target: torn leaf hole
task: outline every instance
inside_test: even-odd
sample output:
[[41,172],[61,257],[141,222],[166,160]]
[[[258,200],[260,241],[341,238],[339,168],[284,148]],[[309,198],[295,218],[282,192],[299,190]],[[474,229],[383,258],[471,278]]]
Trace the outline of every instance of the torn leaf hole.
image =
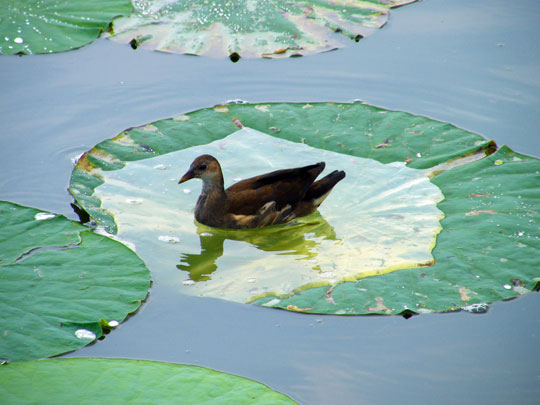
[[42,251],[53,250],[64,250],[73,249],[79,247],[81,242],[80,241],[76,244],[67,246],[49,246],[34,248],[22,254],[16,259],[13,261],[13,265],[20,262],[28,258],[33,256],[38,253]]

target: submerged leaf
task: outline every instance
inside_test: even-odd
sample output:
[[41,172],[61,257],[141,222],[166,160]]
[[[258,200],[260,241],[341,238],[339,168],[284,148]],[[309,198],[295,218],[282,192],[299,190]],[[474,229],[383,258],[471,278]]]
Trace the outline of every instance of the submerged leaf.
[[6,202],[0,202],[0,357],[12,361],[19,361],[42,358],[67,352],[87,345],[103,334],[103,328],[109,329],[135,311],[146,296],[149,285],[149,272],[140,259],[131,251],[120,243],[91,232],[87,228],[64,217],[48,213],[48,219],[38,210]]
[[131,44],[133,48],[140,47],[166,52],[216,56],[229,56],[234,63],[242,57],[269,57],[300,56],[339,48],[352,39],[357,41],[375,31],[386,23],[390,8],[410,3],[416,0],[343,0],[338,2],[326,0],[311,0],[288,2],[273,0],[239,0],[192,2],[177,0],[134,0],[135,14],[115,20],[112,40]]

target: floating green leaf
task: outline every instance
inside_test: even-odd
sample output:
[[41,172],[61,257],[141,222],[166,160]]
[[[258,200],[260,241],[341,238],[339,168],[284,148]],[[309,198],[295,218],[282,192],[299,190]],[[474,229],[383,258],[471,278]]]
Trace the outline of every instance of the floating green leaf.
[[45,399],[49,403],[94,403],[98,402],[113,403],[171,403],[194,404],[210,403],[225,404],[241,403],[266,404],[295,404],[293,400],[255,381],[201,367],[151,361],[139,360],[84,358],[71,358],[34,361],[0,366],[0,395],[3,404],[40,403]]
[[[205,109],[128,130],[108,141],[103,142],[82,157],[73,173],[70,190],[81,206],[109,231],[140,246],[142,240],[130,237],[143,220],[137,206],[146,206],[156,233],[144,242],[154,247],[139,252],[158,278],[163,278],[183,292],[214,296],[298,311],[343,314],[387,313],[443,311],[465,308],[477,311],[494,301],[513,298],[534,288],[538,276],[540,242],[537,229],[540,176],[540,162],[536,159],[517,154],[504,147],[497,151],[493,142],[448,124],[401,112],[389,111],[359,103],[276,104],[236,104]],[[238,158],[226,167],[248,167],[252,163],[263,173],[266,168],[259,158],[257,149],[268,155],[269,164],[283,165],[265,139],[274,139],[284,156],[298,163],[314,159],[329,160],[331,169],[346,169],[353,183],[341,183],[321,207],[321,216],[304,218],[298,225],[245,233],[224,231],[193,225],[192,208],[194,203],[182,199],[176,182],[194,156],[204,150],[217,154],[232,150],[251,159]],[[436,205],[445,215],[431,258],[432,243],[417,241],[415,234],[428,229],[418,216],[425,212],[419,207],[414,215],[418,190],[413,188],[401,198],[401,205],[390,202],[408,183],[364,165],[364,160],[384,167],[401,167],[418,173],[446,198]],[[285,286],[260,287],[261,273],[273,260],[293,279],[309,264],[312,273],[301,283],[289,283],[289,276],[280,274],[278,280]],[[389,266],[393,254],[405,259],[398,246],[401,240],[424,246],[429,256]],[[350,240],[375,240],[385,232],[388,251],[382,254],[383,244],[374,249],[349,245]],[[370,272],[366,263],[371,258],[380,263],[380,270]],[[260,138],[247,128],[237,133],[239,122],[262,133]],[[168,254],[181,259],[158,264],[156,257],[164,258]],[[151,186],[137,182],[142,172],[151,179]],[[259,273],[245,272],[241,257],[246,257],[251,271],[259,269]],[[345,230],[340,222],[359,228],[358,221],[367,229]],[[372,198],[379,203],[381,212],[365,203]],[[245,294],[241,296],[232,293],[241,283]],[[412,223],[407,226],[406,210],[412,210]],[[144,193],[162,194],[163,202]],[[436,198],[423,205],[427,209],[441,198]],[[324,246],[328,247],[330,260],[324,260]],[[376,224],[382,212],[387,224]],[[224,174],[231,184],[236,173]],[[347,261],[357,247],[361,254]],[[339,152],[335,162],[327,151]],[[363,180],[372,188],[358,188]],[[434,225],[431,235],[434,239],[439,229]],[[334,277],[343,268],[351,272]],[[336,198],[338,208],[333,207],[331,198]],[[263,256],[249,256],[255,250]],[[114,204],[124,204],[119,212]],[[285,140],[298,144],[280,144]],[[154,254],[160,243],[160,255]],[[398,228],[401,219],[405,229]]]
[[[113,213],[120,238],[137,246],[137,252],[151,268],[166,269],[178,262],[178,247],[176,243],[181,241],[182,251],[181,260],[176,267],[189,273],[170,272],[168,285],[182,282],[190,286],[181,290],[187,294],[220,298],[241,302],[250,302],[262,296],[286,295],[318,285],[330,286],[343,281],[428,264],[433,261],[431,253],[443,213],[435,206],[443,197],[439,189],[429,181],[429,172],[409,168],[403,163],[382,164],[374,159],[356,158],[273,137],[248,128],[244,128],[224,138],[208,144],[188,148],[143,161],[129,162],[121,170],[101,172],[104,183],[95,189],[94,196],[101,200],[103,208]],[[179,165],[187,168],[194,157],[207,153],[212,154],[221,162],[228,185],[237,179],[295,165],[300,166],[325,160],[328,172],[338,168],[346,172],[347,176],[319,209],[320,215],[306,216],[293,225],[269,227],[263,230],[218,230],[194,224],[192,210],[197,200],[201,186],[194,181],[181,187],[177,186],[178,174],[168,172]],[[201,276],[210,281],[196,283]],[[136,179],[146,179],[143,186]],[[219,272],[210,276],[219,266]]]
[[103,334],[103,328],[115,327],[113,321],[120,322],[137,309],[147,294],[149,283],[149,273],[144,264],[133,252],[120,243],[103,236],[92,233],[85,227],[64,217],[7,202],[0,202],[0,357],[13,361],[35,359],[59,354],[85,346]]
[[130,0],[100,0],[84,1],[62,0],[2,0],[2,7],[0,7],[0,54],[28,54],[61,52],[84,46],[92,42],[106,29],[114,18],[120,15],[129,15],[133,9]]
[[352,39],[357,41],[375,31],[386,23],[390,8],[410,3],[417,0],[343,0],[338,2],[327,0],[312,0],[289,2],[274,0],[238,0],[194,2],[175,0],[134,0],[135,13],[128,17],[115,20],[113,40],[131,44],[133,48],[142,47],[166,52],[216,56],[228,56],[235,62],[241,57],[269,57],[300,56],[339,48]]

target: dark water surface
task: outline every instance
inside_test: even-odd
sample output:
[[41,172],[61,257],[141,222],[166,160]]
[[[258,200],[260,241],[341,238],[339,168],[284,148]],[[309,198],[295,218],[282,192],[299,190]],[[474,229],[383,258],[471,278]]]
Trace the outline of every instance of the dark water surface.
[[[299,59],[273,60],[242,60],[236,64],[223,60],[139,51],[103,40],[77,51],[54,55],[0,58],[0,198],[77,218],[69,206],[71,199],[66,190],[73,165],[71,159],[126,128],[235,99],[257,102],[280,101],[351,101],[358,98],[370,104],[450,122],[526,154],[540,157],[540,4],[535,0],[476,0],[427,0],[392,11],[390,23],[371,37],[342,50]],[[536,404],[540,395],[540,295],[534,294],[509,302],[495,304],[486,315],[460,313],[420,315],[407,320],[400,317],[365,317],[312,316],[215,300],[181,296],[164,285],[154,285],[149,299],[141,310],[102,341],[69,355],[150,359],[201,365],[259,380],[305,404],[408,403],[493,403]]]

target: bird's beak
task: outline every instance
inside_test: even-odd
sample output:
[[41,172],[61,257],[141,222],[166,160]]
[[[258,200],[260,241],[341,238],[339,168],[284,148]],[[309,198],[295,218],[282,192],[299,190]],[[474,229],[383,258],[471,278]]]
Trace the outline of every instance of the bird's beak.
[[178,184],[180,184],[193,178],[194,178],[194,173],[190,170],[188,170],[182,177],[179,181]]

